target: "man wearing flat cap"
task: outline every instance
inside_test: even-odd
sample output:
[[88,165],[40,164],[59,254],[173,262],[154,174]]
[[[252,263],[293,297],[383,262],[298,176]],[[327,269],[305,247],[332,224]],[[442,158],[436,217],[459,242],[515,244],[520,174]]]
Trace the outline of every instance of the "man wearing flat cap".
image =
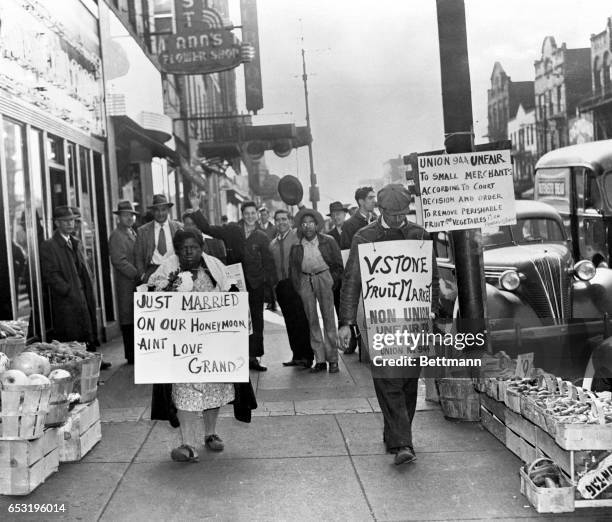
[[[341,344],[348,345],[351,335],[350,327],[356,323],[358,301],[362,290],[358,248],[359,244],[398,240],[430,239],[429,234],[420,226],[407,220],[406,216],[410,210],[411,195],[401,184],[389,184],[379,191],[377,197],[381,215],[376,221],[361,229],[354,235],[344,274],[341,293],[339,338]],[[402,368],[402,376],[391,378],[375,366],[372,366],[374,386],[384,419],[384,427],[383,438],[388,452],[395,454],[395,464],[409,463],[415,460],[412,438],[412,421],[415,414],[420,366]],[[433,315],[437,314],[439,289],[438,276],[435,254],[432,258],[432,298],[431,309]]]
[[134,364],[134,332],[133,309],[133,294],[138,282],[138,271],[135,260],[135,252],[136,234],[133,227],[137,213],[130,201],[120,201],[114,213],[118,218],[118,224],[109,237],[109,254],[114,270],[114,277],[115,291],[118,305],[119,319],[123,340],[125,357],[129,365]]
[[180,222],[169,219],[169,210],[174,204],[168,201],[165,195],[159,194],[153,196],[152,203],[149,208],[153,215],[154,220],[139,227],[135,244],[135,260],[140,283],[146,283],[151,275],[163,261],[174,254],[173,241],[174,234],[183,227]]
[[[100,345],[97,334],[96,304],[92,274],[86,260],[83,247],[80,240],[73,235],[76,216],[70,206],[57,206],[53,212],[55,231],[51,238],[41,243],[40,250],[41,271],[44,284],[48,286],[52,309],[52,339],[64,342],[75,341],[85,343],[88,351],[94,351]],[[104,361],[100,368],[105,369],[112,365]]]
[[[300,242],[292,246],[289,258],[289,272],[292,283],[302,300],[309,324],[311,345],[315,355],[315,364],[310,371],[314,373],[327,370],[329,365],[329,373],[338,373],[337,328],[334,311],[333,290],[342,278],[343,266],[340,250],[333,237],[321,233],[324,221],[320,213],[315,210],[302,208],[295,217],[295,223]],[[317,310],[317,302],[321,311],[325,331],[321,334]]]

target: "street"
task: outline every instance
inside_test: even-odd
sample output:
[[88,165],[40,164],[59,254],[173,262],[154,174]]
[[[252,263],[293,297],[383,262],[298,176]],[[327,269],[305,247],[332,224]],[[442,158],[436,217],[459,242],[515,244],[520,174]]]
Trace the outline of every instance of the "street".
[[[223,409],[217,430],[227,446],[221,454],[202,451],[199,464],[171,462],[169,451],[179,443],[179,433],[167,423],[149,420],[150,386],[132,384],[132,369],[124,364],[120,340],[103,346],[105,357],[114,363],[111,369],[102,373],[103,384],[99,389],[102,423],[102,440],[78,463],[66,464],[28,497],[1,497],[0,510],[2,520],[100,520],[104,521],[187,520],[473,520],[560,519],[560,515],[538,515],[519,492],[519,460],[477,423],[446,422],[437,404],[426,403],[421,385],[414,430],[417,462],[400,468],[393,465],[391,455],[386,455],[382,441],[382,422],[367,365],[358,362],[357,355],[341,355],[340,374],[314,374],[280,365],[290,354],[282,317],[266,310],[264,363],[270,368],[266,373],[251,372],[259,406],[250,425],[234,421],[231,406]],[[8,514],[9,504],[64,504],[65,514]],[[605,520],[606,510],[587,509],[562,518]]]

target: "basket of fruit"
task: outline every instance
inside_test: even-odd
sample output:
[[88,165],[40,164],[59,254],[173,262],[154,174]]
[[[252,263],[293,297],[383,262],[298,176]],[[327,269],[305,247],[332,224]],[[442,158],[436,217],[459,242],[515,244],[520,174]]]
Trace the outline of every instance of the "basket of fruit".
[[49,360],[50,364],[51,370],[57,370],[61,369],[70,373],[74,380],[73,391],[80,394],[81,398],[81,402],[89,402],[95,399],[97,392],[97,385],[99,376],[101,361],[101,354],[86,351],[85,346],[81,343],[76,342],[68,343],[61,343],[56,340],[51,343],[35,343],[27,347],[27,352],[33,352],[44,357]]
[[28,325],[27,322],[17,320],[15,321],[0,321],[0,352],[5,353],[10,359],[25,349]]
[[45,419],[49,409],[49,402],[51,394],[51,383],[47,376],[50,371],[49,361],[33,353],[24,352],[13,359],[10,369],[6,368],[5,354],[0,354],[0,364],[2,364],[2,372],[0,376],[0,438],[4,439],[29,440],[41,437],[45,426]]
[[521,493],[526,496],[538,513],[554,513],[573,512],[575,508],[574,500],[575,496],[575,489],[552,460],[545,458],[540,458],[520,468]]
[[63,425],[67,420],[69,412],[69,398],[72,392],[74,381],[74,377],[67,371],[63,369],[55,369],[48,375],[51,382],[51,393],[48,412],[46,416],[45,423],[45,427],[55,427]]

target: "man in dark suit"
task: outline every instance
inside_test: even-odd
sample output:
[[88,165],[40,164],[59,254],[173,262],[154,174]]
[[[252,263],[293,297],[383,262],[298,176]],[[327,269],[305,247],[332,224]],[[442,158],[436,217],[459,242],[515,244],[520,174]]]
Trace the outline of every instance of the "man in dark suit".
[[[203,233],[224,241],[227,254],[227,264],[241,263],[246,281],[253,332],[249,337],[249,368],[259,371],[267,371],[266,367],[261,365],[257,358],[264,355],[263,333],[264,326],[263,313],[264,289],[266,283],[273,285],[277,282],[274,262],[269,249],[269,240],[265,233],[257,227],[257,205],[253,202],[244,202],[241,207],[242,219],[237,223],[231,223],[220,226],[212,226],[200,210],[193,212],[190,216]],[[191,198],[191,207],[199,210],[200,204],[199,195]]]
[[[88,267],[80,240],[72,235],[75,225],[75,215],[70,206],[59,206],[54,209],[53,216],[56,229],[52,237],[41,244],[40,249],[41,272],[44,284],[48,286],[51,299],[53,329],[52,338],[64,342],[76,341],[86,343],[88,351],[96,351],[96,347],[100,345],[97,335],[96,303],[92,276]],[[101,369],[106,369],[112,365],[108,362],[102,362]]]
[[169,209],[174,205],[163,195],[154,195],[149,210],[153,213],[154,220],[147,223],[138,228],[135,246],[135,260],[139,278],[142,283],[146,283],[151,275],[163,261],[175,253],[172,240],[176,232],[184,227],[180,222],[169,219]]
[[[357,209],[351,217],[344,222],[341,235],[341,250],[350,249],[353,237],[361,228],[376,220],[373,212],[376,205],[376,196],[371,186],[365,186],[357,189],[355,193],[355,199],[358,205]],[[352,329],[352,337],[350,342],[344,350],[345,355],[354,353],[357,347],[357,338],[360,332],[355,324]]]
[[376,196],[371,186],[365,186],[357,189],[355,193],[355,197],[358,207],[354,214],[344,222],[342,229],[340,249],[350,249],[353,236],[360,229],[364,227],[376,219],[373,212],[376,205]]
[[[276,236],[277,232],[277,228],[270,220],[270,213],[265,205],[259,208],[258,212],[259,216],[258,227],[265,232],[269,240],[272,241]],[[267,310],[276,311],[276,299],[274,291],[274,287],[267,282],[264,288],[264,303],[267,303]]]
[[119,319],[123,340],[125,357],[129,365],[134,365],[134,331],[133,308],[133,294],[137,283],[138,271],[136,267],[134,251],[136,239],[136,234],[132,227],[135,221],[136,212],[130,201],[121,201],[113,213],[118,216],[118,224],[109,237],[109,251],[111,262],[114,268],[114,281],[119,315]]
[[330,230],[328,234],[333,237],[336,241],[339,247],[341,246],[341,237],[342,229],[348,213],[348,207],[339,201],[336,201],[330,204],[328,217],[330,217],[333,225],[332,229]]

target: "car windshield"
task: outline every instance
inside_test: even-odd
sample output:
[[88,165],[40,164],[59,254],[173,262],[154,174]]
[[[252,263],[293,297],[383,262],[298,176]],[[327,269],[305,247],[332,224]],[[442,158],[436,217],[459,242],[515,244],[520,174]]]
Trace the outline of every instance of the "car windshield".
[[518,219],[516,225],[496,227],[488,227],[482,231],[483,247],[491,247],[512,244],[523,244],[535,242],[563,242],[565,239],[562,228],[558,222],[552,219],[537,217],[530,217],[532,218]]

